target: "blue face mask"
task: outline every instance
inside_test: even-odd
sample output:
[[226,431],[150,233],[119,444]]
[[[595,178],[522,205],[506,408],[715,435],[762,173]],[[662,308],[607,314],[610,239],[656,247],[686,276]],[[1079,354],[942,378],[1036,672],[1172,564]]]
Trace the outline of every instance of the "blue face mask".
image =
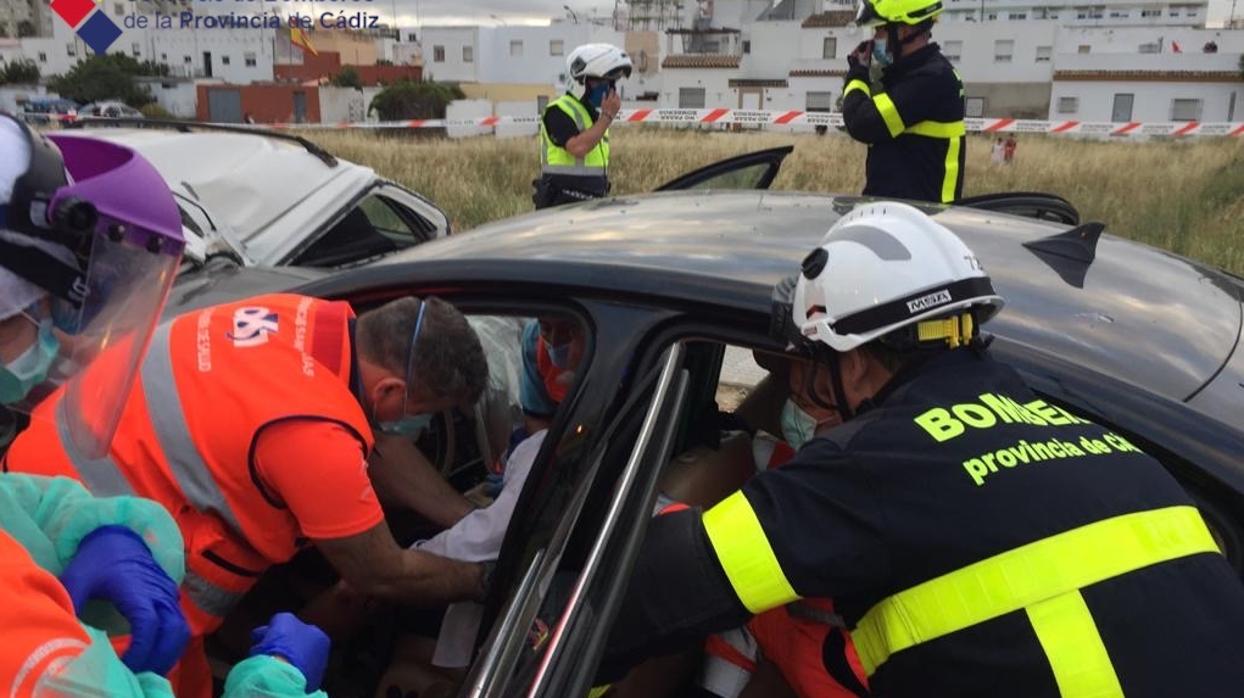
[[791,400],[787,400],[783,407],[781,414],[781,427],[784,439],[793,449],[798,449],[815,435],[817,420]]
[[873,60],[883,68],[892,64],[893,60],[887,49],[887,39],[883,38],[873,40]]
[[418,415],[405,415],[397,421],[382,422],[377,425],[381,432],[388,435],[405,437],[411,440],[417,440],[424,430],[430,425],[433,415],[428,413]]
[[52,332],[52,321],[47,319],[40,322],[23,313],[24,317],[37,324],[38,328],[37,341],[9,364],[0,367],[0,404],[11,405],[19,402],[24,399],[34,387],[46,380],[47,374],[59,351],[59,342]]
[[550,360],[553,365],[560,369],[568,369],[571,359],[572,343],[568,342],[562,345],[558,346],[547,345],[547,349]]
[[609,90],[609,83],[599,83],[588,90],[586,97],[589,104],[596,108],[600,108],[604,98],[607,94]]

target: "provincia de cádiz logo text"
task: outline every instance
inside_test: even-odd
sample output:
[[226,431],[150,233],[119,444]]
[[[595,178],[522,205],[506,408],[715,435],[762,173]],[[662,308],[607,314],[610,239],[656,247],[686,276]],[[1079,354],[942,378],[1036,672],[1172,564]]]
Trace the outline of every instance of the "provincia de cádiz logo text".
[[[304,29],[360,29],[379,28],[382,16],[357,6],[371,5],[376,0],[188,0],[177,11],[165,12],[156,0],[129,0],[131,4],[148,6],[155,12],[126,13],[121,23],[125,29],[190,30],[235,29],[278,29],[284,27]],[[123,29],[93,0],[52,0],[49,7],[97,54],[104,54],[122,35]],[[197,11],[211,7],[211,12]],[[221,12],[231,6],[237,9]]]

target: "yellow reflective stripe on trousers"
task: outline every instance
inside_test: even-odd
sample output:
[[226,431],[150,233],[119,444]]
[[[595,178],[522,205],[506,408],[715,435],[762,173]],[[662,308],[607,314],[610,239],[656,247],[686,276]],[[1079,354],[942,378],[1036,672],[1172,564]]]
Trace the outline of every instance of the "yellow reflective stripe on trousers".
[[1073,591],[1026,608],[1027,615],[1051,665],[1061,696],[1091,696],[1095,698],[1123,698],[1123,693],[1107,651],[1080,591]]
[[955,199],[959,169],[959,159],[963,138],[949,138],[944,170],[944,175],[941,192],[941,203],[952,203]]
[[905,128],[896,106],[885,92],[873,96],[874,104],[884,121],[891,136],[896,137],[904,132]]
[[[867,675],[873,674],[892,654],[1018,610],[1031,608],[1094,584],[1154,564],[1194,554],[1219,551],[1197,510],[1190,506],[1177,506],[1119,516],[1089,524],[1000,554],[923,583],[885,599],[870,609],[852,631],[852,637]],[[1042,643],[1051,662],[1071,662],[1064,648],[1069,644],[1084,647],[1101,640],[1082,637],[1094,629],[1082,619],[1053,618],[1046,623]],[[1106,680],[1098,674],[1110,668],[1097,663],[1094,676],[1077,679],[1077,684]],[[1056,676],[1074,674],[1065,665],[1053,667]]]
[[850,80],[843,91],[843,99],[852,92],[857,90],[864,92],[865,95],[871,96],[871,88],[865,81],[858,79]]
[[712,546],[734,590],[745,607],[752,613],[758,613],[790,602],[800,598],[790,585],[750,503],[741,491],[736,492],[703,514],[703,524]]

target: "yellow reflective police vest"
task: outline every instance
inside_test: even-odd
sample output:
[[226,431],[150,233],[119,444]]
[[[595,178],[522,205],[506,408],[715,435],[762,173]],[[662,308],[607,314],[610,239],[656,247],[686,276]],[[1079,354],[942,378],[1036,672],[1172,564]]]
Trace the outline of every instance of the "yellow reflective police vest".
[[[541,158],[542,174],[549,174],[591,177],[606,177],[610,154],[608,129],[599,143],[583,157],[577,158],[564,148],[552,142],[546,131],[542,119],[540,128],[541,142]],[[579,100],[567,92],[549,104],[546,109],[559,109],[572,118],[581,133],[592,127],[594,120]]]

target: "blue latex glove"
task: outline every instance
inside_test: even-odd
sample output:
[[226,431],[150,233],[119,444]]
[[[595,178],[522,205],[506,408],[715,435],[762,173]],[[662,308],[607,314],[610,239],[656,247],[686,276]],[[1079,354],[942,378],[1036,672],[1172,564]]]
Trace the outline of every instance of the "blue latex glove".
[[121,660],[135,673],[148,671],[163,675],[169,671],[181,655],[190,637],[190,631],[178,603],[178,587],[157,563],[141,537],[125,526],[100,526],[82,540],[75,555],[61,574],[60,581],[69,593],[76,613],[80,614],[88,600],[97,599],[111,602],[131,626],[131,644]]
[[311,694],[319,689],[328,659],[330,648],[330,639],[318,627],[301,621],[291,613],[278,613],[271,618],[268,625],[252,630],[252,647],[248,656],[269,655],[281,658],[298,669],[306,679],[306,691]]

